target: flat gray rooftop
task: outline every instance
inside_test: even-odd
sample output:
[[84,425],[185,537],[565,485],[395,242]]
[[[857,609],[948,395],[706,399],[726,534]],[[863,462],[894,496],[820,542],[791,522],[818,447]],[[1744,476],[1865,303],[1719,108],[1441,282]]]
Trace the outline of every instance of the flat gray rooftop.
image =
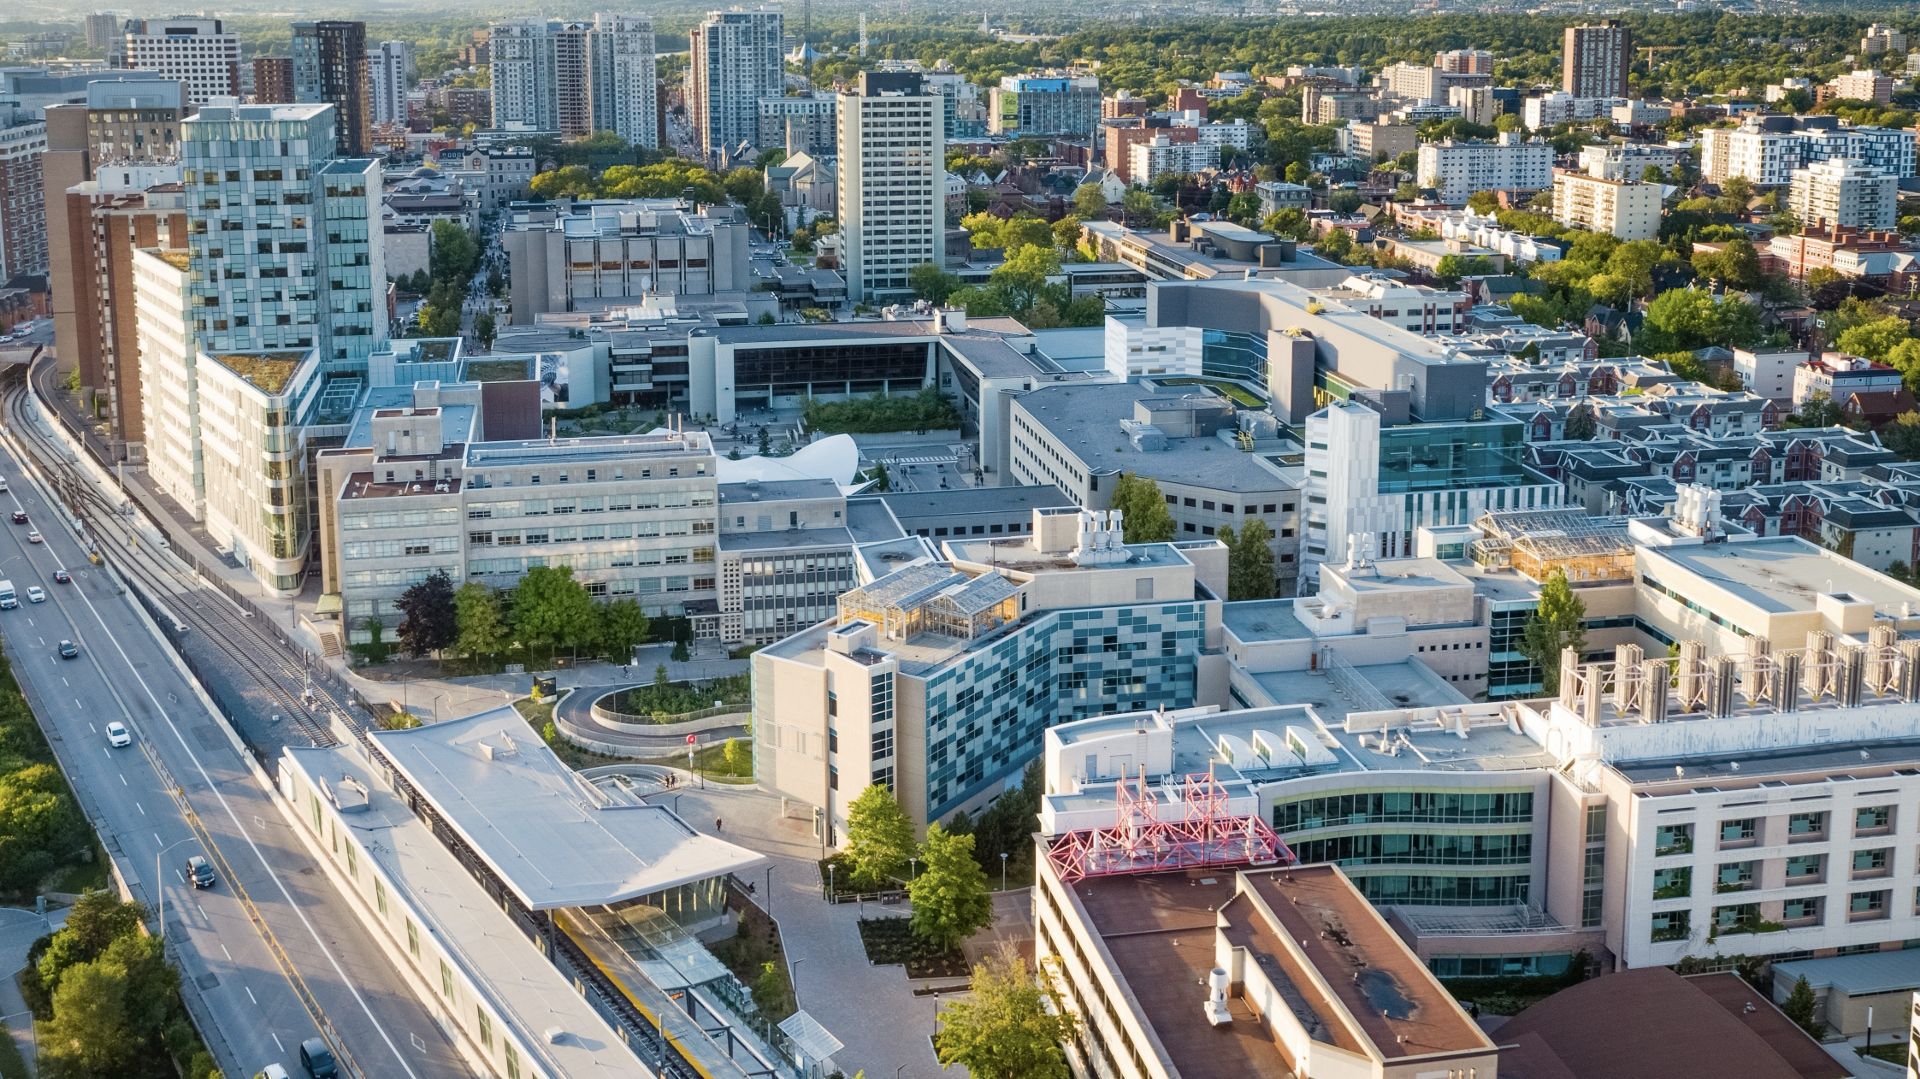
[[[1628,762],[1612,762],[1608,766],[1634,784],[1682,784],[1707,787],[1722,782],[1732,787],[1747,787],[1766,777],[1821,772],[1814,782],[1825,783],[1829,774],[1894,766],[1907,767],[1920,764],[1920,739],[1831,743],[1810,747],[1696,756],[1655,758]],[[1686,719],[1711,722],[1697,714]]]
[[1911,949],[1775,963],[1773,969],[1776,982],[1783,978],[1788,982],[1804,977],[1812,989],[1835,988],[1850,996],[1910,991],[1920,989],[1920,951]]
[[381,752],[531,910],[606,905],[748,868],[765,861],[760,855],[693,830],[664,806],[613,804],[559,761],[514,708],[507,707],[441,723],[371,735]]
[[779,552],[813,548],[844,548],[852,546],[853,538],[845,527],[809,529],[789,529],[722,533],[718,538],[719,549],[726,552],[743,553],[758,551]]
[[[713,452],[703,436],[696,434],[693,448],[679,436],[626,435],[560,439],[538,439],[474,443],[469,445],[467,463],[472,468],[499,468],[601,460],[679,457],[689,459],[683,467],[693,469],[698,457],[713,458]],[[682,478],[691,479],[698,473],[690,472]]]
[[[488,895],[446,847],[397,795],[383,788],[368,761],[351,748],[287,748],[286,753],[313,779],[333,784],[346,774],[364,782],[369,791],[366,811],[341,816],[398,893],[397,899],[421,919],[423,931],[458,957],[463,971],[539,1059],[535,1065],[543,1073],[561,1076],[628,1076],[640,1079],[653,1074],[555,966],[529,950],[527,936]],[[543,1033],[556,1025],[572,1036],[550,1042]]]
[[995,487],[977,487],[927,491],[887,492],[875,496],[888,506],[905,527],[910,528],[921,519],[982,514],[1026,513],[1035,508],[1071,507],[1077,505],[1073,499],[1053,484]]
[[1132,449],[1118,423],[1134,416],[1133,402],[1155,394],[1138,384],[1103,383],[1044,387],[1018,397],[1015,403],[1084,464],[1090,473],[1106,475],[1130,470],[1146,478],[1238,494],[1274,494],[1294,490],[1298,487],[1261,463],[1259,459],[1217,438],[1168,438],[1166,451],[1140,452]]
[[1192,564],[1170,543],[1128,544],[1124,548],[1129,556],[1127,562],[1110,565],[1080,566],[1067,554],[1041,554],[1032,549],[1029,536],[995,540],[989,536],[979,539],[959,538],[937,541],[957,558],[969,562],[1029,573],[1060,572],[1085,572],[1128,568],[1178,566]]
[[1222,607],[1222,621],[1224,626],[1242,641],[1290,640],[1310,637],[1310,631],[1295,617],[1293,599],[1270,599],[1226,603]]
[[784,480],[758,480],[718,484],[718,495],[720,503],[730,505],[800,499],[839,499],[840,491],[839,486],[827,477]]
[[1777,537],[1742,542],[1640,549],[1658,574],[1659,562],[1668,561],[1717,584],[1768,614],[1814,610],[1817,594],[1843,591],[1874,602],[1882,613],[1897,614],[1901,604],[1910,603],[1920,609],[1920,591],[1902,585],[1847,558],[1831,555],[1796,537]]
[[846,513],[847,528],[857,543],[876,543],[901,538],[905,533],[880,496],[868,496],[848,499]]

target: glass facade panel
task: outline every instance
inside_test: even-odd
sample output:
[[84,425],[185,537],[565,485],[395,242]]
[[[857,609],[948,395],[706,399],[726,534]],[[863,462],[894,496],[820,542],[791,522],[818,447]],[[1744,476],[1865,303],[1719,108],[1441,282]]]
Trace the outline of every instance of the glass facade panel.
[[1379,494],[1419,491],[1532,485],[1550,482],[1527,469],[1523,461],[1524,431],[1520,423],[1485,422],[1464,424],[1418,424],[1382,429],[1380,436]]
[[1260,335],[1211,329],[1202,331],[1202,375],[1243,381],[1262,387],[1267,386],[1267,353],[1264,338]]

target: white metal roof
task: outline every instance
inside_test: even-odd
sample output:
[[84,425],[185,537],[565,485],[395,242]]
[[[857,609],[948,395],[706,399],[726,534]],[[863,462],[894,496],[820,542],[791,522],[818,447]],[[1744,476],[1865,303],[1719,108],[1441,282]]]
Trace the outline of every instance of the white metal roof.
[[561,763],[514,708],[505,707],[461,719],[372,735],[381,752],[531,910],[605,905],[757,866],[764,856],[694,830],[664,806],[609,804],[605,797]]

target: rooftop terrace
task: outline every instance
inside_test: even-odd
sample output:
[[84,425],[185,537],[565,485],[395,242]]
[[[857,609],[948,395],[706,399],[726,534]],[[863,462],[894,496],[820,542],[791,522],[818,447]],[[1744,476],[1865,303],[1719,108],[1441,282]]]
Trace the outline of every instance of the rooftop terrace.
[[283,352],[232,353],[210,353],[211,358],[271,396],[279,395],[298,369],[312,354],[304,350],[290,350]]

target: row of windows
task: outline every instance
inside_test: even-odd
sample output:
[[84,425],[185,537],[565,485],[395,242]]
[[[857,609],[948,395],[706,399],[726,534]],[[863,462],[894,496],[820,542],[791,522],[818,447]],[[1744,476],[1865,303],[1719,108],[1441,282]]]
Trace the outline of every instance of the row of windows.
[[1523,864],[1531,861],[1531,833],[1480,835],[1438,835],[1415,833],[1390,833],[1345,836],[1301,842],[1292,845],[1296,855],[1303,864],[1330,862],[1344,865],[1408,864],[1413,865],[1468,865]]
[[1382,791],[1332,795],[1275,803],[1271,821],[1276,832],[1287,833],[1313,829],[1382,823],[1486,824],[1531,822],[1533,792]]

